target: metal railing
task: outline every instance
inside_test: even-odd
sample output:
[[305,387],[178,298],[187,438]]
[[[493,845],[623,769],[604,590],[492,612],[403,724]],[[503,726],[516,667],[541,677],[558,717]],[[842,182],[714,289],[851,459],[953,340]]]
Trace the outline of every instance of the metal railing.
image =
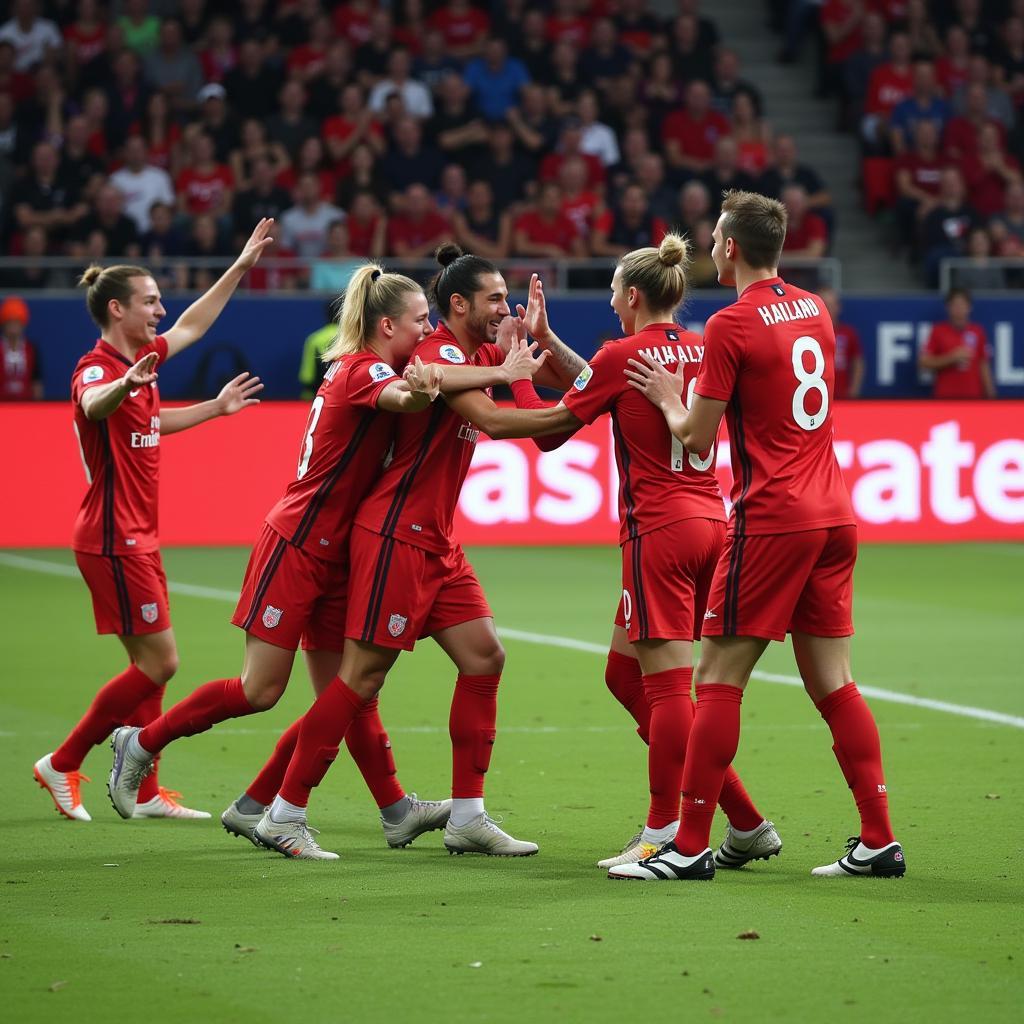
[[1024,258],[983,258],[957,257],[942,260],[940,266],[940,290],[944,294],[954,287],[963,287],[972,292],[999,291],[1024,291]]
[[[338,293],[353,270],[363,261],[357,257],[336,260],[269,257],[260,260],[257,275],[248,274],[239,290],[267,294],[292,294],[297,291],[316,294]],[[540,274],[549,293],[606,292],[616,263],[615,258],[563,259],[512,257],[497,261],[510,284],[521,288],[533,272]],[[5,257],[0,258],[0,291],[73,290],[84,267],[80,259],[65,257]],[[152,270],[165,293],[196,291],[198,284],[193,284],[204,271],[215,277],[231,266],[233,256],[213,258],[163,257],[157,260],[113,258],[96,261],[106,266],[121,262],[140,263]],[[780,273],[798,286],[812,289],[830,286],[840,291],[842,280],[840,260],[831,257],[816,259],[787,259],[781,264]],[[382,258],[387,268],[425,282],[438,270],[435,260],[425,259]],[[310,287],[318,281],[331,280],[330,287]],[[25,272],[38,274],[38,285]]]

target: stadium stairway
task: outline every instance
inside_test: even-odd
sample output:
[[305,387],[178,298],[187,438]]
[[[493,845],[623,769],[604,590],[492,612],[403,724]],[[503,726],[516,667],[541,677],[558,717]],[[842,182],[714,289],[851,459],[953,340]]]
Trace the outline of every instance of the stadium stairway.
[[801,160],[820,172],[833,198],[836,220],[832,254],[841,259],[843,288],[848,291],[911,290],[921,288],[906,262],[892,258],[884,247],[879,229],[862,207],[859,183],[860,153],[855,137],[836,131],[836,101],[815,98],[816,76],[812,39],[806,37],[800,63],[783,66],[776,61],[781,38],[769,35],[764,0],[731,0],[726,4],[704,5],[708,15],[716,19],[724,44],[736,52],[740,60],[740,75],[754,83],[763,93],[767,118],[776,134],[792,134],[796,140]]

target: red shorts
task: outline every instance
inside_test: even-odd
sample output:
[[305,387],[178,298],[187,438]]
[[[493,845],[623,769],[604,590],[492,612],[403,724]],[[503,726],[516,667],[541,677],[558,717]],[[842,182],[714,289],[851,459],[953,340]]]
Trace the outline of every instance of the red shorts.
[[357,526],[353,527],[350,544],[351,580],[345,636],[391,649],[412,650],[416,640],[461,623],[493,615],[481,586],[461,547],[456,545],[447,555],[439,555]]
[[707,519],[688,519],[651,531],[625,543],[622,548],[622,570],[623,592],[614,624],[626,629],[630,642],[641,640],[699,640],[708,593],[726,533],[726,523]]
[[728,537],[716,569],[703,628],[704,635],[745,636],[781,641],[789,631],[797,631],[823,637],[840,637],[852,635],[853,572],[857,554],[857,528],[852,525],[783,534]]
[[153,634],[171,627],[166,576],[159,551],[149,553],[126,556],[108,556],[75,552],[76,561],[91,594],[97,633],[124,636]]
[[295,651],[301,644],[304,649],[343,650],[348,578],[348,562],[331,562],[317,558],[289,542],[265,523],[250,556],[237,606],[231,621],[248,633],[276,646]]

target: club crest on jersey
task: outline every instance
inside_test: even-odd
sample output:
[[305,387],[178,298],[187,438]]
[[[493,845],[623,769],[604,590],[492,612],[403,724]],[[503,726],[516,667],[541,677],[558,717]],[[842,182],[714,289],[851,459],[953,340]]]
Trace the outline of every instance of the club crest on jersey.
[[268,604],[265,609],[262,616],[262,623],[267,629],[271,629],[277,627],[283,614],[283,610]]
[[154,623],[158,617],[158,607],[157,603],[145,603],[140,606],[141,616],[144,622],[148,624]]
[[404,633],[408,621],[407,617],[396,614],[391,614],[388,624],[388,630],[391,636],[396,638],[400,636]]
[[90,366],[84,370],[82,379],[84,384],[89,384],[101,380],[104,375],[104,369],[100,366]]
[[465,362],[465,357],[461,350],[455,346],[450,344],[445,344],[440,347],[439,354],[441,358],[451,363],[460,364]]
[[578,391],[584,390],[593,375],[593,370],[591,366],[587,365],[573,382],[573,387]]
[[397,376],[392,367],[385,363],[379,362],[372,364],[369,368],[369,372],[371,379],[378,382]]

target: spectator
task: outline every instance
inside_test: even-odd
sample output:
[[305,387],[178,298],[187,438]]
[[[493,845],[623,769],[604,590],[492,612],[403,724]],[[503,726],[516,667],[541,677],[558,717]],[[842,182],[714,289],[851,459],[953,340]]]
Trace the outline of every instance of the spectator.
[[219,162],[228,162],[231,154],[238,146],[240,139],[239,123],[230,111],[226,103],[226,92],[223,85],[215,82],[204,85],[198,92],[196,98],[199,105],[199,117],[195,123],[214,139],[216,156]]
[[824,85],[827,92],[838,91],[844,64],[861,49],[864,43],[864,21],[866,12],[864,0],[826,0],[821,8],[820,28],[827,47],[824,59]]
[[594,22],[588,46],[580,54],[580,70],[585,79],[602,95],[607,95],[632,62],[631,52],[620,42],[614,21],[608,17],[601,17]]
[[447,159],[455,160],[464,165],[469,165],[483,155],[488,136],[487,125],[471,101],[471,89],[458,74],[449,73],[444,76],[438,85],[434,116],[428,126],[428,132]]
[[348,218],[346,224],[349,236],[349,247],[354,254],[365,258],[379,258],[384,256],[387,221],[375,196],[368,191],[354,193],[348,208]]
[[280,143],[287,154],[296,153],[305,139],[319,134],[317,125],[306,115],[305,110],[308,98],[304,86],[296,80],[290,80],[281,87],[278,97],[279,103],[279,111],[266,121],[268,135],[271,141]]
[[518,105],[520,90],[529,80],[529,75],[524,64],[515,57],[510,57],[504,40],[490,36],[485,42],[481,56],[470,61],[464,72],[464,78],[472,93],[475,104],[485,118],[492,121],[503,119],[510,107]]
[[1008,95],[1019,113],[1024,107],[1024,16],[1017,15],[1007,18],[1003,25],[1001,41],[995,60],[1001,80]]
[[753,97],[742,89],[734,95],[731,115],[732,135],[738,146],[738,165],[743,171],[752,176],[756,176],[765,170],[769,161],[769,147],[771,140],[771,131],[769,126],[759,115]]
[[714,21],[700,14],[701,0],[677,0],[676,6],[680,16],[688,16],[696,19],[698,44],[703,51],[711,53],[717,52],[720,41],[720,35]]
[[14,67],[17,72],[28,72],[61,50],[62,42],[60,33],[54,21],[39,16],[37,0],[14,0],[12,7],[12,17],[0,27],[0,41],[7,41],[13,46],[15,55]]
[[635,181],[644,191],[652,215],[668,223],[672,219],[676,196],[666,181],[664,158],[659,154],[646,152],[638,161]]
[[825,220],[827,224],[831,223],[831,197],[821,177],[808,165],[799,161],[799,155],[795,140],[792,135],[781,135],[775,140],[772,165],[758,178],[757,191],[772,198],[781,199],[785,187],[790,184],[799,184],[807,195],[807,206]]
[[369,37],[367,41],[358,47],[355,53],[355,64],[359,81],[368,89],[386,74],[389,60],[397,45],[395,37],[393,18],[389,10],[378,8],[371,14]]
[[324,316],[325,324],[309,335],[304,340],[298,379],[301,389],[301,397],[309,401],[316,395],[323,380],[327,365],[324,361],[323,356],[337,338],[338,326],[335,302],[331,301],[325,304]]
[[581,93],[577,106],[577,110],[580,121],[582,135],[580,148],[583,153],[597,157],[606,168],[616,165],[620,160],[619,146],[614,132],[610,127],[599,120],[600,111],[596,92],[588,89]]
[[970,293],[964,289],[954,288],[947,293],[946,304],[948,320],[934,325],[918,361],[919,369],[934,373],[933,399],[991,399],[997,397],[990,365],[991,355],[985,331],[980,325],[971,321],[972,301]]
[[863,45],[847,58],[842,67],[843,124],[851,126],[860,125],[864,116],[864,109],[873,71],[887,61],[886,24],[882,15],[874,11],[868,11],[863,20]]
[[304,35],[304,41],[294,46],[289,50],[285,63],[286,75],[307,84],[318,76],[325,69],[327,57],[333,38],[333,28],[331,18],[325,14],[320,13],[312,17],[308,23],[308,28]]
[[435,197],[435,205],[439,212],[451,221],[454,215],[464,209],[466,201],[467,182],[466,173],[463,167],[457,164],[449,164],[442,170],[439,189]]
[[1005,193],[1005,209],[994,216],[990,222],[989,229],[993,239],[997,256],[1004,258],[1024,258],[1024,184],[1017,181],[1007,185]]
[[168,18],[161,23],[158,46],[144,57],[144,76],[151,87],[166,93],[170,99],[172,108],[182,112],[193,109],[196,96],[203,84],[201,67],[195,53],[186,46],[181,22]]
[[209,288],[230,262],[229,251],[219,230],[216,218],[209,214],[200,214],[193,219],[189,236],[185,246],[185,255],[191,260],[197,261],[198,265],[176,264],[176,289],[199,291]]
[[[339,98],[348,85],[353,84],[354,66],[351,48],[347,41],[336,39],[329,46],[321,71],[307,83],[308,97],[307,109],[310,117],[321,123],[339,112]],[[360,101],[364,96],[360,90]]]
[[615,19],[620,37],[625,45],[634,53],[640,56],[646,56],[651,51],[654,41],[662,39],[666,27],[661,20],[650,12],[648,0],[619,0]]
[[118,26],[122,34],[125,46],[140,55],[144,55],[156,49],[159,43],[161,25],[159,19],[151,13],[149,0],[124,0],[123,13],[118,20]]
[[817,259],[825,255],[827,247],[827,228],[825,222],[809,207],[807,193],[800,184],[792,184],[785,187],[782,194],[782,201],[787,210],[788,216],[785,240],[783,246],[783,260],[790,258]]
[[938,58],[936,64],[938,79],[945,94],[950,97],[955,96],[968,81],[970,72],[970,59],[971,55],[969,37],[960,25],[952,25],[946,30],[944,52]]
[[[268,27],[271,17],[269,9],[269,0],[241,0],[238,10],[233,10],[233,20],[236,32],[236,37],[241,44],[250,39],[266,40],[268,35]],[[272,42],[276,46],[277,41],[273,38]]]
[[961,162],[961,168],[972,206],[982,218],[987,219],[1005,208],[1005,191],[1009,184],[1022,181],[1019,161],[1003,152],[998,123],[990,122],[983,125],[978,133],[977,148],[967,152]]
[[448,221],[436,210],[431,194],[423,184],[413,183],[406,187],[401,215],[390,218],[387,228],[387,251],[398,258],[405,259],[427,258],[444,241],[451,238],[451,228]]
[[670,167],[685,173],[700,174],[711,166],[715,144],[720,136],[730,134],[731,128],[728,120],[710,108],[711,94],[709,86],[703,81],[692,81],[686,89],[685,108],[667,116],[661,126],[661,136],[665,149],[666,158]]
[[[117,148],[144,116],[151,91],[143,75],[142,65],[139,56],[128,49],[114,56],[112,66],[113,76],[104,93],[106,103],[104,132],[109,138],[110,146]],[[94,89],[85,95],[87,99],[98,94]],[[188,98],[190,103],[195,94],[191,93]],[[167,93],[167,97],[170,105],[171,95]]]
[[199,51],[199,55],[203,78],[208,82],[222,83],[225,77],[238,63],[238,50],[234,43],[234,30],[231,21],[224,17],[216,17],[211,20],[204,47]]
[[[335,31],[355,47],[362,45],[369,40],[371,29],[371,16],[375,5],[368,0],[347,0],[347,2],[335,6],[333,16]],[[329,313],[328,320],[333,319],[333,314]]]
[[149,212],[153,204],[158,202],[174,205],[174,193],[170,176],[162,169],[148,164],[145,140],[136,135],[128,138],[123,151],[124,165],[110,177],[110,184],[121,193],[125,213],[133,220],[140,235],[149,230]]
[[668,51],[674,63],[677,78],[684,82],[701,81],[709,84],[714,79],[713,50],[701,41],[700,23],[693,14],[682,14],[673,22]]
[[652,56],[646,68],[646,72],[640,85],[640,94],[645,112],[650,124],[661,125],[665,118],[679,107],[682,99],[682,87],[676,75],[671,56],[664,51]]
[[351,153],[358,146],[367,145],[375,155],[383,154],[385,147],[384,131],[380,123],[366,107],[364,90],[358,83],[350,82],[341,91],[338,102],[339,113],[326,119],[321,126],[321,134],[331,160],[343,173],[348,170]]
[[539,84],[527,84],[521,91],[521,106],[508,109],[507,119],[521,148],[532,156],[541,157],[555,147],[559,133],[559,124],[550,111],[546,91]]
[[834,398],[842,400],[860,397],[864,373],[864,360],[859,335],[855,328],[839,319],[842,309],[840,297],[833,287],[819,288],[818,294],[825,304],[832,322],[835,336],[835,369]]
[[966,248],[967,264],[954,268],[953,279],[957,286],[973,291],[994,290],[1004,290],[1008,284],[1005,269],[993,265],[991,261],[993,250],[992,241],[986,229],[982,227],[975,227],[969,232]]
[[98,0],[79,0],[76,7],[74,20],[63,28],[64,51],[68,62],[68,75],[71,82],[75,81],[81,69],[91,61],[104,53],[107,41],[107,25],[101,14]]
[[0,272],[0,287],[20,291],[38,290],[56,287],[71,286],[72,281],[60,281],[60,272],[42,266],[38,261],[49,255],[49,243],[46,230],[39,226],[34,226],[25,231],[21,238],[21,259],[18,266]]
[[480,50],[490,26],[490,21],[487,15],[474,7],[466,0],[449,0],[429,17],[428,25],[441,31],[449,52],[453,57],[463,60],[475,56]]
[[552,47],[549,66],[539,80],[547,89],[554,112],[560,116],[565,116],[573,108],[586,85],[579,70],[579,53],[575,45],[568,41],[562,41]]
[[0,159],[12,165],[24,163],[28,154],[30,134],[24,128],[16,114],[14,98],[9,91],[0,91]]
[[740,68],[739,59],[734,50],[722,48],[716,53],[713,86],[713,107],[727,117],[731,110],[734,97],[742,90],[751,97],[759,117],[763,109],[763,101],[759,90],[753,83],[740,77]]
[[553,9],[547,20],[546,31],[549,41],[555,45],[565,42],[580,49],[586,42],[590,33],[590,19],[582,14],[581,5],[575,0],[553,0]]
[[535,169],[534,163],[517,150],[512,128],[508,124],[501,123],[490,126],[488,136],[488,146],[486,155],[470,166],[470,180],[485,180],[490,181],[494,194],[501,197],[503,206],[515,204],[525,198]]
[[550,63],[550,47],[547,36],[545,12],[541,9],[535,7],[526,11],[523,18],[521,37],[515,41],[514,55],[524,64],[532,81],[538,81],[547,73]]
[[90,124],[83,115],[74,115],[66,121],[58,175],[70,188],[83,197],[88,197],[92,195],[105,175],[105,162],[90,149]]
[[673,219],[675,228],[681,233],[693,238],[698,224],[710,218],[712,208],[711,199],[707,188],[701,181],[694,179],[685,184],[679,191],[677,206]]
[[955,0],[956,12],[952,20],[964,30],[968,37],[972,51],[976,53],[988,53],[995,43],[994,34],[983,17],[981,0]]
[[964,106],[962,115],[953,118],[948,124],[944,140],[945,149],[949,157],[955,160],[961,160],[979,148],[981,129],[987,125],[992,125],[997,128],[1001,147],[1005,145],[1005,129],[1000,121],[990,116],[988,109],[987,97],[985,86],[980,83],[970,83],[966,88],[964,96]]
[[596,223],[590,245],[591,253],[596,256],[620,257],[633,249],[652,246],[657,247],[668,231],[667,223],[652,214],[646,194],[639,185],[631,185],[625,189],[616,208],[603,214]]
[[595,189],[601,189],[604,185],[606,174],[603,163],[597,157],[584,152],[582,148],[583,136],[582,123],[576,118],[569,118],[564,122],[556,152],[547,154],[541,162],[538,176],[542,182],[557,179],[562,164],[567,160],[577,157],[586,164],[588,184]]
[[411,184],[418,183],[425,185],[430,191],[437,189],[444,160],[436,148],[424,141],[422,128],[419,122],[412,117],[404,116],[397,121],[394,127],[392,145],[380,162],[380,172],[394,192],[404,192]]
[[313,260],[310,270],[310,288],[315,291],[329,291],[339,295],[347,286],[354,272],[361,265],[361,261],[350,249],[346,223],[341,220],[335,220],[329,226],[324,250],[317,259]]
[[325,201],[332,202],[336,195],[338,176],[332,168],[328,166],[324,146],[319,137],[309,137],[302,143],[294,163],[277,176],[277,184],[286,189],[293,190],[298,180],[303,174],[310,173],[316,175],[320,184],[320,195]]
[[377,161],[374,151],[365,145],[359,145],[352,151],[349,172],[339,180],[335,197],[336,205],[348,209],[354,197],[363,192],[370,193],[381,207],[386,207],[389,199],[389,190],[387,184],[376,170]]
[[16,296],[8,296],[0,305],[0,401],[16,401],[39,400],[43,398],[42,370],[36,348],[27,338],[25,331],[30,319],[29,309],[24,300]]
[[496,210],[492,186],[485,180],[475,180],[468,185],[465,209],[456,213],[453,219],[453,227],[455,238],[464,251],[492,260],[501,260],[509,255],[511,236],[511,219],[509,213]]
[[324,200],[319,175],[308,170],[300,175],[295,185],[295,204],[281,214],[280,229],[282,242],[285,248],[305,259],[318,257],[326,246],[329,227],[336,220],[344,221],[346,215],[343,210]]
[[148,265],[159,263],[161,259],[184,255],[185,244],[181,234],[175,224],[175,211],[172,205],[158,201],[153,203],[148,212],[149,228],[140,238],[141,255]]
[[541,184],[535,207],[524,212],[515,220],[513,228],[513,251],[515,256],[535,256],[561,258],[585,256],[585,250],[572,222],[561,210],[562,198],[561,190],[556,182],[548,181]]
[[223,83],[231,108],[241,119],[250,118],[266,119],[275,111],[280,88],[279,74],[267,63],[263,43],[254,36],[242,40],[239,45],[237,64],[224,75]]
[[216,161],[214,140],[204,132],[194,135],[190,148],[190,158],[186,167],[179,175],[175,185],[179,212],[187,217],[203,213],[213,213],[216,217],[225,216],[229,213],[233,199],[234,179],[228,166]]
[[604,211],[601,195],[589,187],[587,165],[579,155],[568,158],[560,165],[557,179],[562,195],[561,210],[574,225],[576,235],[586,243],[588,243],[596,221]]
[[990,119],[998,120],[1005,130],[1013,126],[1015,118],[1013,105],[1007,92],[995,79],[992,66],[984,55],[974,53],[969,60],[967,81],[953,94],[953,108],[955,113],[965,115],[970,104],[969,94],[973,86],[980,86],[985,92],[985,112]]
[[755,191],[755,179],[739,166],[739,148],[735,139],[727,135],[719,138],[716,142],[712,166],[699,178],[707,188],[711,202],[710,213],[717,220],[721,205],[723,192],[731,190]]
[[260,119],[248,118],[242,123],[238,146],[230,155],[230,165],[236,188],[247,189],[252,185],[254,163],[257,159],[264,158],[273,169],[274,176],[284,173],[290,165],[290,160],[280,143],[271,143],[268,139],[265,125]]
[[423,34],[421,47],[413,63],[413,77],[428,87],[435,94],[442,80],[452,74],[461,75],[461,63],[447,52],[443,34],[439,29],[428,28]]
[[118,259],[127,258],[136,259],[141,255],[139,230],[134,221],[123,212],[123,194],[113,185],[108,183],[102,186],[97,193],[93,211],[80,221],[74,232],[76,248],[83,243],[87,246],[91,236],[98,232],[105,239],[105,254]]
[[247,187],[235,193],[232,205],[232,222],[237,232],[249,232],[252,226],[264,218],[271,218],[279,221],[284,211],[293,204],[289,193],[276,183],[277,169],[268,154],[257,154],[249,163],[250,175],[246,182]]
[[936,77],[934,64],[930,60],[916,59],[913,66],[913,85],[911,95],[894,107],[889,122],[891,151],[898,156],[910,146],[915,125],[923,120],[935,122],[941,135],[951,115],[949,105],[941,95]]
[[912,244],[919,234],[920,224],[938,202],[942,170],[945,165],[939,150],[939,130],[933,121],[923,120],[914,125],[914,144],[912,149],[898,158],[895,167],[895,179],[896,195],[895,218],[899,237]]
[[[905,16],[902,27],[909,37],[912,51],[917,56],[934,60],[942,54],[943,48],[934,20],[929,12],[927,0],[905,0]],[[948,96],[948,92],[943,86],[943,90]]]
[[913,86],[911,56],[909,37],[905,33],[897,32],[892,35],[889,45],[889,60],[879,65],[871,72],[864,104],[864,114],[861,124],[862,139],[869,153],[886,154],[889,150],[889,118],[894,108],[911,94]]
[[178,0],[179,18],[186,44],[191,48],[195,49],[206,38],[211,26],[211,14],[207,9],[207,0]]
[[410,77],[412,62],[408,49],[400,48],[393,51],[388,60],[386,77],[376,83],[370,91],[368,99],[368,109],[375,114],[379,114],[384,110],[386,98],[393,93],[399,93],[405,111],[409,116],[422,120],[430,118],[434,110],[431,94],[424,84]]
[[30,172],[12,187],[9,198],[9,207],[13,213],[14,227],[22,233],[33,227],[43,227],[52,242],[58,243],[88,214],[88,208],[73,185],[64,182],[59,176],[57,151],[50,143],[40,142],[33,147]]
[[942,260],[964,255],[967,237],[971,229],[977,225],[978,219],[975,210],[966,202],[964,182],[960,171],[954,167],[947,167],[941,172],[939,201],[924,219],[922,226],[926,280],[930,288],[938,285],[939,268]]
[[164,169],[174,178],[180,170],[182,161],[181,146],[181,129],[171,114],[169,104],[165,95],[158,92],[150,95],[146,101],[145,112],[137,131],[147,143],[147,163]]

